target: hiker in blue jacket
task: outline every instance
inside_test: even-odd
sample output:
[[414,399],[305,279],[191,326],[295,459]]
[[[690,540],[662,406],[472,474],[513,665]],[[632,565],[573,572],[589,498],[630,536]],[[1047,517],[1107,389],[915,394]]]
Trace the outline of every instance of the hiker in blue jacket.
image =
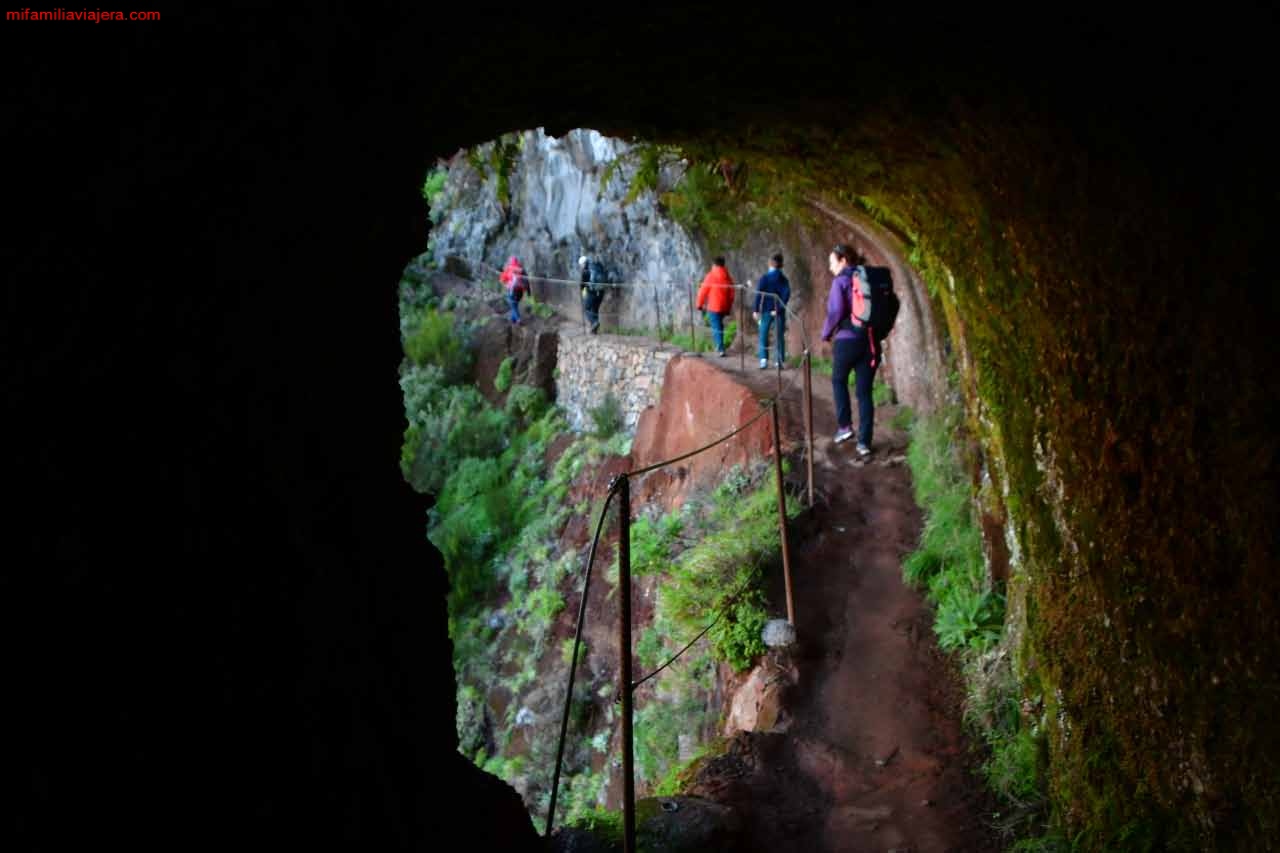
[[757,282],[752,318],[759,324],[758,356],[760,370],[768,367],[768,343],[770,328],[776,328],[776,366],[780,368],[785,365],[785,334],[786,314],[785,307],[790,297],[789,281],[782,272],[783,257],[779,252],[770,259],[768,272]]
[[851,371],[856,374],[855,390],[859,413],[859,426],[856,453],[861,458],[869,457],[873,430],[874,413],[872,385],[876,368],[865,329],[854,324],[851,319],[853,307],[853,267],[866,264],[861,255],[847,245],[837,244],[829,255],[829,268],[834,277],[828,297],[827,314],[821,337],[823,341],[832,343],[833,369],[832,380],[838,430],[834,437],[835,444],[853,437],[852,421],[848,379]]

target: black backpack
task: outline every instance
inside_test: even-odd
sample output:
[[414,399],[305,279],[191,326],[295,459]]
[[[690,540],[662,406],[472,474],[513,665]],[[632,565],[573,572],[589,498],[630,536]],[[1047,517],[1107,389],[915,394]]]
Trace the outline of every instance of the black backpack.
[[591,284],[592,293],[598,296],[603,296],[606,288],[599,286],[607,283],[607,277],[603,264],[593,259],[588,262],[589,280]]
[[872,352],[872,367],[876,364],[879,347],[892,330],[900,308],[900,302],[893,288],[891,272],[888,267],[856,266],[853,270],[851,293],[852,308],[850,319],[855,327],[869,327]]

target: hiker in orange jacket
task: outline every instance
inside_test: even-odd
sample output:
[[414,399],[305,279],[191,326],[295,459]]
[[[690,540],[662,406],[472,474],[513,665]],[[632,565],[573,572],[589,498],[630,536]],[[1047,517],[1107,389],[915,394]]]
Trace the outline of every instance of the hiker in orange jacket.
[[723,319],[731,314],[735,296],[734,283],[725,266],[725,258],[717,256],[714,260],[712,268],[702,281],[697,297],[696,306],[705,315],[709,315],[715,346],[720,357],[725,357],[726,353],[723,338]]

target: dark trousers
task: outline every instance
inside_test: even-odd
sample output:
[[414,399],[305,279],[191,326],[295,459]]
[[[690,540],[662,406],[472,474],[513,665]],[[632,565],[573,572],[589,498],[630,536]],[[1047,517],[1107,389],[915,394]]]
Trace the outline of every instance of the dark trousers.
[[833,343],[833,367],[832,382],[838,427],[843,428],[852,426],[851,405],[848,384],[850,371],[855,374],[855,392],[858,404],[859,416],[858,442],[870,448],[874,426],[874,407],[872,399],[872,386],[876,368],[871,366],[869,349],[864,334],[854,339],[836,339]]
[[589,290],[583,299],[584,314],[589,325],[594,329],[599,326],[599,309],[603,299],[603,293],[595,293]]

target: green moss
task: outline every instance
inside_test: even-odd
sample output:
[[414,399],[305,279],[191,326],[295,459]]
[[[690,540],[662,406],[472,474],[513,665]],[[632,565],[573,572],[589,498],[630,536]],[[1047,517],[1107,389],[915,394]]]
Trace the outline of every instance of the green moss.
[[569,825],[589,832],[608,845],[621,845],[623,841],[623,814],[619,811],[610,811],[599,807],[580,813]]
[[701,768],[710,760],[724,754],[728,747],[728,740],[722,736],[711,740],[699,747],[687,761],[672,766],[669,772],[653,789],[653,797],[669,797],[679,795],[696,777]]

